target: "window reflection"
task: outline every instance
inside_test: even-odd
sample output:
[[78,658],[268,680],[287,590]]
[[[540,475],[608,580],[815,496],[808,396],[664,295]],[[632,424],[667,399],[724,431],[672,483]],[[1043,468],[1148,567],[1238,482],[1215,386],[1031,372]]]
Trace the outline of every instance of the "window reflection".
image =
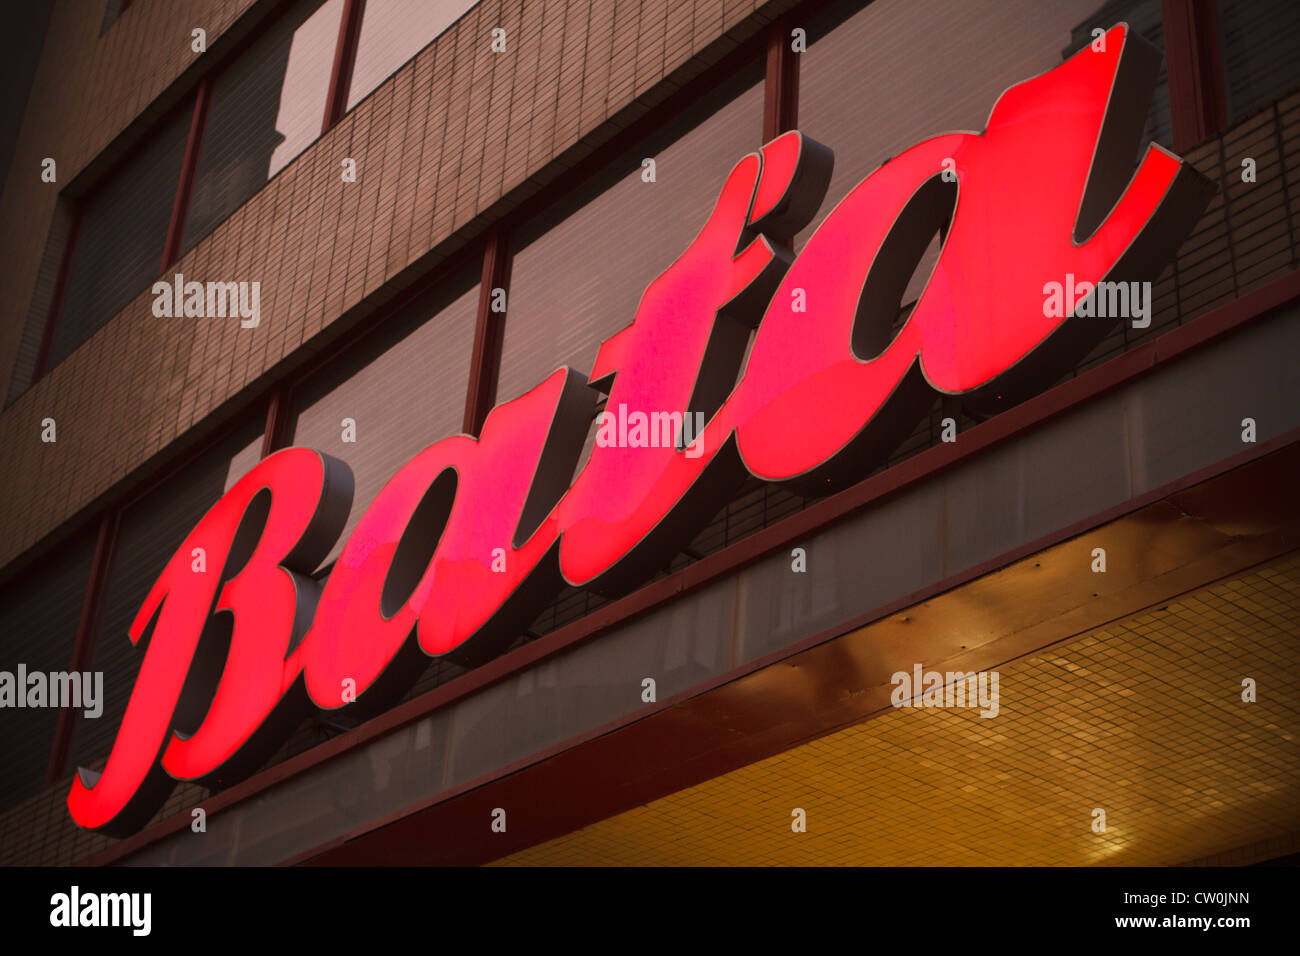
[[[354,476],[354,500],[346,526],[323,563],[329,564],[337,558],[364,511],[394,473],[425,447],[461,431],[478,301],[477,268],[468,268],[439,283],[387,322],[381,333],[350,349],[341,360],[294,389],[295,422],[292,443],[326,453],[347,462]],[[352,422],[350,433],[345,435],[344,420]]]
[[[520,230],[512,268],[496,401],[506,402],[531,389],[562,364],[589,375],[601,341],[632,323],[645,287],[680,257],[702,228],[733,165],[761,145],[763,90],[756,65],[613,163],[573,195],[526,223]],[[642,160],[651,156],[656,160],[655,182],[643,181]]]
[[475,5],[478,0],[367,0],[364,8],[360,33],[347,102],[349,110],[456,21],[466,11]]
[[250,48],[216,76],[184,230],[182,253],[194,246],[320,135],[344,0],[300,0],[272,23]]
[[[801,61],[799,129],[834,150],[835,170],[822,207],[812,223],[796,237],[795,249],[801,249],[817,226],[852,187],[894,155],[930,137],[949,132],[983,130],[995,102],[1006,89],[1058,65],[1077,25],[1095,13],[1100,0],[1062,0],[1048,5],[1035,0],[976,0],[956,5],[925,5],[896,0],[877,0],[828,30],[825,20],[810,31],[814,41]],[[913,302],[923,289],[941,249],[936,237],[920,261],[901,303]]]
[[1300,36],[1300,5],[1291,0],[1217,0],[1217,10],[1226,93],[1228,126],[1232,126],[1300,87],[1300,58],[1296,54]]
[[269,179],[319,136],[324,116],[333,56],[337,41],[344,0],[330,0],[293,32],[280,93],[280,101],[274,129],[281,141],[271,155],[265,178]]

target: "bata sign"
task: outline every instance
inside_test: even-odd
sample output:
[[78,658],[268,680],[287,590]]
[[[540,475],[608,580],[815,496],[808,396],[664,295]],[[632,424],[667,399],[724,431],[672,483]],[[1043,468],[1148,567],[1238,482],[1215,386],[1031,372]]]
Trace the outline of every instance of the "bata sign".
[[[126,834],[149,820],[176,780],[230,781],[259,767],[312,707],[379,710],[408,690],[431,655],[474,664],[501,652],[566,584],[610,591],[625,589],[660,569],[729,498],[748,473],[770,482],[846,483],[864,477],[928,410],[935,390],[993,406],[1030,395],[1058,378],[1111,328],[1090,313],[1045,316],[1044,285],[1071,276],[1079,284],[1152,279],[1205,207],[1209,185],[1177,157],[1154,145],[1132,168],[1160,55],[1120,25],[1106,34],[1104,50],[1085,49],[1054,70],[1009,89],[995,104],[985,132],[941,134],[897,155],[856,186],[830,213],[794,261],[768,238],[793,234],[813,217],[830,179],[830,151],[792,131],[737,162],[697,239],[645,290],[632,324],[603,343],[589,379],[567,367],[489,415],[478,439],[457,435],[429,446],[395,474],[364,513],[323,586],[309,577],[335,543],[351,507],[352,479],[347,465],[309,449],[290,448],[265,458],[214,505],[171,558],[134,620],[129,636],[148,647],[112,753],[101,775],[80,770],[67,800],[81,826]],[[699,413],[706,425],[687,449],[672,441],[634,447],[600,442],[574,477],[600,392],[631,414]],[[936,229],[946,238],[924,293],[896,335],[891,332],[906,283]],[[191,570],[195,548],[205,549],[210,574]]]

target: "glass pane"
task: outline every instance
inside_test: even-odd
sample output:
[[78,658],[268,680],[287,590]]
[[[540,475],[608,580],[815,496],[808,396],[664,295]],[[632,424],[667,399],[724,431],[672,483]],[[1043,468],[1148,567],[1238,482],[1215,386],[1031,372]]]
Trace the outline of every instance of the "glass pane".
[[[1097,28],[1106,29],[1121,21],[1129,23],[1136,33],[1164,53],[1163,18],[1160,0],[1113,0],[1074,28],[1071,43],[1063,54],[1068,57],[1092,42],[1092,31]],[[1149,142],[1154,141],[1167,148],[1172,148],[1172,123],[1167,76],[1167,64],[1162,62],[1139,149],[1141,153]]]
[[215,78],[182,241],[182,251],[189,250],[320,135],[343,8],[344,0],[300,0],[269,25],[268,29]]
[[[17,678],[18,666],[23,664],[28,675],[36,673],[67,672],[72,662],[76,633],[87,587],[97,532],[93,527],[0,590],[0,668]],[[50,706],[31,708],[4,708],[4,729],[0,736],[0,765],[5,769],[0,778],[0,812],[43,790],[60,711]],[[78,722],[93,724],[104,718],[85,718],[84,707],[78,710]],[[26,689],[17,685],[18,694]]]
[[[581,195],[569,198],[520,229],[520,248],[513,257],[498,390],[498,403],[520,396],[564,364],[588,375],[601,342],[631,323],[644,289],[682,254],[701,229],[731,168],[746,154],[761,147],[763,92],[756,67],[673,122],[669,127],[595,176]],[[655,182],[642,181],[642,159],[655,159]]]
[[107,0],[103,18],[101,22],[100,31],[101,36],[117,20],[123,11],[124,0]]
[[43,335],[48,321],[60,270],[71,232],[74,215],[71,202],[61,198],[56,206],[47,237],[36,282],[27,312],[23,332],[10,381],[6,404],[12,403],[33,383]]
[[57,317],[52,349],[45,368],[53,368],[158,278],[193,110],[192,104],[182,107],[129,154],[127,160],[84,201],[62,303]]
[[[809,32],[814,39],[800,61],[800,129],[835,152],[835,170],[823,206],[811,225],[796,238],[796,250],[849,190],[890,157],[930,137],[950,131],[982,131],[996,101],[1007,88],[1061,64],[1076,26],[1089,21],[1102,5],[1098,0],[1060,0],[1046,5],[1038,0],[973,0],[959,4],[920,4],[899,0],[877,0],[828,30],[826,26],[861,4],[843,5]],[[937,236],[919,265],[902,303],[917,299],[938,255]]]
[[461,15],[474,6],[477,0],[366,0],[346,108],[350,109],[456,21]]
[[259,432],[253,436],[246,446],[238,451],[231,459],[228,466],[223,492],[228,491],[261,460],[261,451],[265,434]]
[[[435,288],[391,320],[383,332],[350,352],[341,364],[326,370],[295,392],[295,405],[299,409],[292,444],[312,448],[345,461],[353,471],[356,492],[346,528],[324,563],[333,563],[366,507],[389,479],[410,458],[439,439],[462,432],[478,300],[477,270],[467,270]],[[353,422],[354,441],[345,441],[345,418]]]
[[1219,0],[1217,5],[1226,91],[1228,125],[1232,126],[1300,87],[1300,5],[1293,0]]
[[201,455],[160,486],[126,508],[121,517],[116,545],[110,566],[102,616],[93,654],[93,669],[104,671],[104,715],[96,721],[78,721],[72,748],[73,766],[92,766],[109,755],[143,658],[143,651],[130,641],[129,628],[155,581],[186,535],[226,490],[233,460],[246,456],[250,444],[260,444],[264,421],[251,421]]

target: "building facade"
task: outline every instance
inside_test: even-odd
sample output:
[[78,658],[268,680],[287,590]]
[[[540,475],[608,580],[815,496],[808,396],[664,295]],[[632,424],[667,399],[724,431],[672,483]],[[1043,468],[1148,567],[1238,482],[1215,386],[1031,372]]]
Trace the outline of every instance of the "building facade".
[[[91,674],[79,707],[40,704],[16,677],[3,719],[0,858],[6,865],[461,863],[1118,864],[1259,863],[1300,851],[1300,565],[1297,217],[1300,213],[1300,10],[1281,0],[1091,0],[954,2],[778,0],[61,0],[54,8],[3,195],[5,312],[0,321],[4,501],[0,545],[0,669],[11,674]],[[860,183],[902,169],[915,145],[951,131],[983,132],[1019,85],[1121,42],[1152,51],[1149,101],[1105,102],[1125,123],[1123,186],[1151,143],[1199,172],[1205,193],[1163,259],[1136,270],[1129,311],[1091,324],[1077,355],[1020,391],[930,389],[836,474],[803,482],[762,480],[753,466],[641,567],[585,587],[561,579],[484,653],[425,657],[375,706],[310,707],[251,766],[170,781],[145,818],[112,836],[74,821],[69,792],[98,785],[131,702],[157,693],[142,672],[158,583],[177,563],[210,574],[190,535],[251,470],[285,448],[314,448],[351,470],[351,508],[300,575],[313,603],[372,533],[365,516],[398,470],[442,438],[489,435],[493,408],[516,408],[562,366],[593,380],[563,485],[602,453],[601,417],[618,409],[607,374],[616,334],[647,314],[655,283],[692,247],[744,159],[793,129],[835,154],[811,206],[764,233],[795,262],[812,263],[818,226],[848,209]],[[1031,234],[1035,209],[1002,195],[1002,223],[961,224],[977,182],[966,166],[906,210],[908,242],[883,243],[852,326],[852,355],[867,364],[919,323],[958,235]],[[1012,281],[1072,282],[1018,260],[976,260],[961,279],[1008,308],[981,311],[979,342],[1014,327]],[[688,407],[711,417],[760,361],[757,322],[714,333],[722,385],[699,382]],[[451,519],[430,491],[402,553],[423,570]],[[922,696],[926,674],[993,676],[981,708]],[[200,641],[216,679],[241,638],[218,608]],[[807,342],[827,339],[814,285],[834,269],[808,266]],[[201,705],[169,728],[197,736],[217,688],[184,688]],[[812,421],[781,433],[782,454],[816,442]],[[1032,152],[1013,175],[1028,183],[1044,170]],[[640,346],[671,361],[667,334]],[[509,466],[538,466],[521,445]],[[221,582],[238,569],[212,558]]]

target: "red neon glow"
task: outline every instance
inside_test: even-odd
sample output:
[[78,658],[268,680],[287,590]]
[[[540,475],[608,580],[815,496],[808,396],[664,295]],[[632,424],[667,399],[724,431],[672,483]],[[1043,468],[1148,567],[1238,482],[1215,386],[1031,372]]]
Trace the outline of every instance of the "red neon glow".
[[[395,474],[363,515],[319,596],[308,578],[343,526],[351,485],[341,464],[302,448],[280,452],[256,466],[209,511],[168,564],[131,626],[137,644],[158,615],[124,720],[102,776],[74,779],[67,805],[79,824],[121,834],[141,825],[166,794],[166,781],[246,772],[271,732],[308,702],[327,710],[392,694],[421,652],[474,662],[502,649],[564,583],[618,587],[651,573],[721,504],[745,471],[768,480],[807,478],[835,466],[858,478],[879,460],[857,440],[890,417],[920,373],[931,390],[966,394],[1059,359],[1065,318],[1044,317],[1043,282],[1071,275],[1093,284],[1113,274],[1142,243],[1167,256],[1199,208],[1174,187],[1191,174],[1179,159],[1153,146],[1094,235],[1075,241],[1076,225],[1103,156],[1102,125],[1130,92],[1119,88],[1122,57],[1132,40],[1117,26],[1100,53],[1087,48],[1059,67],[1006,92],[995,105],[986,132],[941,135],[908,149],[862,181],[828,216],[794,263],[764,235],[792,232],[815,211],[829,176],[829,152],[795,132],[738,161],[695,242],[644,293],[632,324],[602,344],[591,381],[609,394],[607,406],[645,414],[702,411],[708,423],[692,447],[597,447],[576,479],[572,471],[592,416],[595,394],[579,373],[565,369],[488,416],[480,439],[457,436],[433,444]],[[956,173],[956,199],[942,252],[921,298],[893,341],[883,341],[896,310],[897,279],[916,238],[927,239],[946,196],[935,188],[945,167]],[[231,621],[231,643],[217,674],[199,648],[204,628]],[[236,548],[239,526],[269,493],[266,524],[248,549]],[[205,549],[208,573],[191,571],[194,548]],[[251,552],[241,569],[225,568],[233,549]],[[749,330],[757,326],[751,351],[737,382]],[[793,308],[797,289],[804,293],[807,312]],[[868,343],[880,354],[854,354]]]
[[[1008,90],[996,104],[984,135],[952,134],[931,139],[892,159],[853,190],[817,230],[773,297],[753,349],[743,384],[727,406],[745,463],[756,476],[775,481],[808,472],[829,459],[873,419],[918,355],[927,381],[935,390],[957,394],[988,384],[1043,342],[1065,319],[1043,317],[1043,278],[1079,274],[1094,283],[1104,278],[1160,205],[1180,168],[1180,161],[1153,144],[1119,203],[1094,236],[1075,246],[1072,236],[1122,48],[1118,27],[1110,33],[1105,52],[1085,51],[1045,75]],[[861,361],[848,348],[863,281],[902,208],[924,182],[940,175],[948,158],[956,165],[958,197],[950,230],[928,285],[895,341],[876,358]],[[806,288],[820,334],[808,335],[809,314],[793,311],[792,289]]]
[[[761,236],[745,244],[744,236],[760,180],[774,182],[778,198],[794,171],[792,154],[785,153],[786,166],[770,172],[759,155],[747,156],[733,169],[706,224],[686,252],[644,292],[633,324],[603,343],[592,372],[594,382],[614,376],[607,407],[647,414],[664,410],[687,411],[711,334],[733,300],[777,263],[771,245]],[[598,447],[558,508],[554,520],[563,530],[560,567],[570,584],[588,584],[625,557],[653,529],[710,462],[717,447],[691,458],[670,446],[651,447]],[[797,134],[788,134],[783,141],[798,140]]]
[[[218,768],[261,723],[282,696],[292,676],[282,667],[298,599],[294,574],[282,566],[322,518],[317,508],[326,492],[327,461],[308,449],[287,449],[265,459],[241,479],[212,507],[179,548],[150,592],[130,629],[131,640],[139,645],[157,614],[139,675],[106,767],[97,779],[83,783],[83,773],[74,778],[67,804],[76,822],[95,829],[110,823],[126,809],[167,745],[162,766],[177,779],[197,779]],[[167,740],[201,634],[213,613],[234,614],[233,636],[220,691],[202,724],[191,738]],[[240,522],[255,496],[265,492],[272,497],[267,522],[245,567],[222,586],[214,607],[213,602]],[[302,554],[298,565],[320,559],[324,554]]]
[[[516,546],[515,533],[540,466],[545,444],[566,392],[584,392],[579,378],[561,370],[520,398],[494,409],[485,422],[480,440],[458,435],[433,444],[396,473],[369,507],[350,538],[328,580],[313,625],[294,658],[303,661],[307,689],[316,706],[331,710],[363,697],[418,626],[420,646],[431,656],[450,653],[478,633],[533,571],[554,541],[554,528],[546,527]],[[383,611],[382,595],[397,562],[403,561],[398,545],[408,534],[414,512],[439,478],[455,479],[454,497],[428,544],[434,559],[407,573],[414,586],[399,606]]]

